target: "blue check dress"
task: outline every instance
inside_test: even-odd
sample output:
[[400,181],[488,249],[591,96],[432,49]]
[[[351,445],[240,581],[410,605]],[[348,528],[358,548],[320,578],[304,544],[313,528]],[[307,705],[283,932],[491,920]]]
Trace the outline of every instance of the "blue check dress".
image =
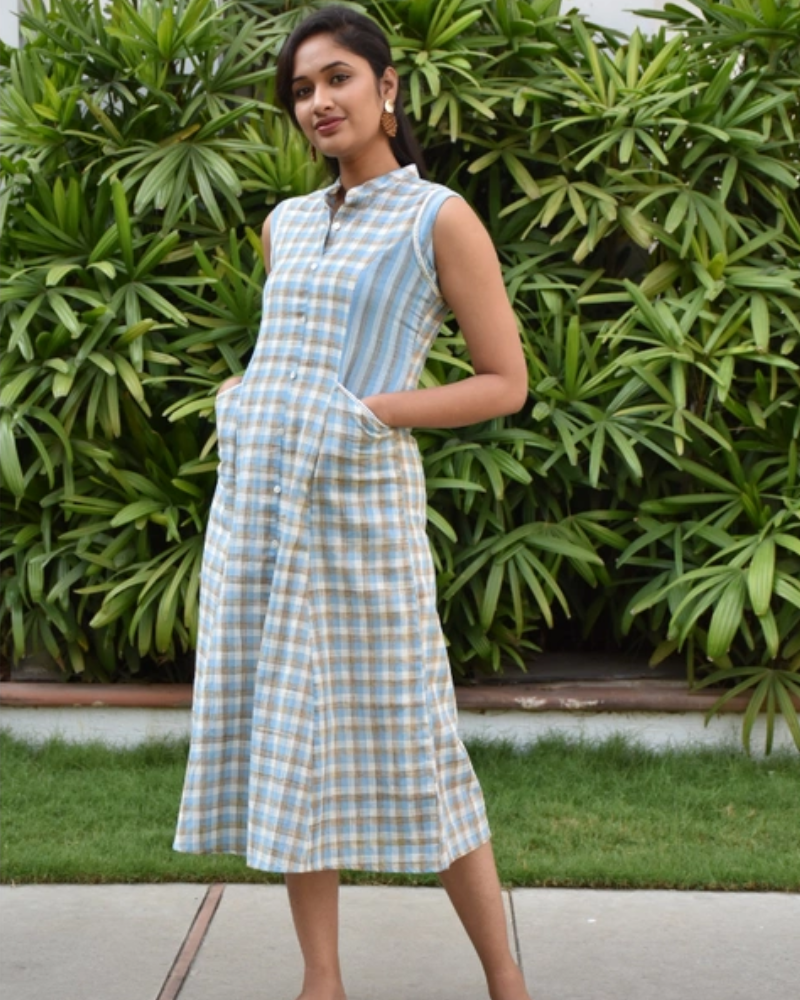
[[191,747],[174,848],[189,853],[240,853],[252,868],[288,873],[333,869],[414,872],[442,870],[489,838],[482,793],[457,732],[455,701],[436,604],[434,571],[426,535],[426,490],[418,447],[409,430],[389,428],[360,400],[368,395],[416,388],[426,357],[447,310],[434,270],[432,231],[437,212],[452,191],[420,179],[414,166],[406,166],[350,189],[336,214],[332,209],[339,185],[279,204],[271,218],[272,268],[265,290],[258,343],[242,382],[217,399],[220,465],[204,550]]

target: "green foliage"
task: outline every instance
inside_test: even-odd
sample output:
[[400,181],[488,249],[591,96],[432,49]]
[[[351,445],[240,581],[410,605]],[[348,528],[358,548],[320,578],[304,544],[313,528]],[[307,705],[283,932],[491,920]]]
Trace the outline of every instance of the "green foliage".
[[[452,661],[461,667],[522,662],[545,641],[640,648],[658,660],[680,652],[693,684],[729,682],[753,694],[743,733],[747,743],[757,710],[785,717],[800,747],[794,699],[800,692],[800,494],[796,475],[800,425],[800,159],[799,155],[800,16],[799,0],[750,0],[667,8],[670,32],[625,37],[560,13],[559,1],[376,0],[363,6],[386,28],[433,178],[463,192],[485,221],[497,246],[529,360],[532,403],[517,417],[462,430],[419,433],[431,494],[430,531]],[[200,553],[216,465],[212,398],[219,382],[244,368],[255,337],[263,272],[257,231],[272,204],[325,182],[301,138],[274,108],[274,57],[287,33],[314,4],[153,0],[32,2],[23,22],[27,44],[0,70],[3,382],[0,398],[0,468],[4,483],[2,611],[6,653],[46,648],[66,670],[104,678],[159,662],[167,670],[194,647]],[[431,355],[423,384],[442,384],[463,377],[469,366],[459,332],[446,328]]]
[[269,55],[286,33],[278,18],[265,22],[250,11],[223,17],[212,0],[100,4],[71,0],[43,6],[35,0],[22,22],[28,44],[14,55],[0,94],[3,122],[4,282],[0,300],[4,337],[0,464],[5,488],[3,607],[14,655],[45,648],[68,671],[111,679],[123,664],[135,674],[147,660],[171,664],[194,646],[202,539],[216,470],[213,395],[219,380],[243,368],[257,329],[263,266],[256,227],[277,199],[315,188],[322,179],[307,157],[303,142],[277,117],[270,99]]

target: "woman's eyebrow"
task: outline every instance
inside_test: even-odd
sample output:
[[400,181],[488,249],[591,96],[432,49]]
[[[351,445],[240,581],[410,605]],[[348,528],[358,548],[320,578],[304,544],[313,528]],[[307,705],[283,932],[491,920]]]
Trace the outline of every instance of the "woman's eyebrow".
[[[326,72],[338,66],[345,66],[349,68],[354,68],[344,60],[337,60],[322,67],[318,72]],[[306,77],[301,75],[293,78],[291,82],[293,84],[302,79],[306,79]]]

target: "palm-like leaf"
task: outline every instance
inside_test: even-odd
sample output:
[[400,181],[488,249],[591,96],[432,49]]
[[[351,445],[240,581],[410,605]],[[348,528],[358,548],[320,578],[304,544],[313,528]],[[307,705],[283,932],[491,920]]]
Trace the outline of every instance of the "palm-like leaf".
[[[456,432],[422,431],[418,436],[430,488],[429,524],[443,618],[454,664],[526,664],[547,631],[592,645],[639,642],[658,659],[680,652],[691,680],[751,692],[744,739],[763,710],[771,735],[780,716],[798,736],[794,710],[800,664],[799,351],[800,167],[797,108],[800,16],[795,2],[673,5],[658,13],[676,32],[624,38],[561,12],[557,0],[484,4],[476,0],[374,0],[364,6],[386,30],[433,177],[465,194],[485,220],[498,249],[530,367],[531,401],[519,416]],[[310,163],[303,139],[274,108],[274,58],[292,27],[316,5],[260,0],[219,6],[211,0],[30,1],[22,20],[27,43],[0,72],[0,225],[2,229],[0,467],[4,488],[0,622],[10,655],[45,648],[66,670],[103,678],[175,662],[194,647],[202,538],[216,468],[212,394],[224,378],[245,368],[258,326],[263,267],[258,233],[271,205],[325,183],[325,166]],[[447,384],[471,372],[462,338],[448,326],[432,351],[422,384]]]

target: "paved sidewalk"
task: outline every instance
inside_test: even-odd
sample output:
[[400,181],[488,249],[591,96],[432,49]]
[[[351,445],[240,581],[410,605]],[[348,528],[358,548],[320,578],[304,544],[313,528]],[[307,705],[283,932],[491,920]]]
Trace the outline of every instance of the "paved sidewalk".
[[[283,886],[214,885],[59,886],[0,886],[0,985],[7,1000],[225,1000],[294,1000],[298,991],[300,960]],[[800,943],[800,895],[528,889],[505,894],[510,931],[535,1000],[796,1000],[800,991],[797,960]],[[342,891],[342,953],[350,1000],[487,1000],[479,965],[442,890],[388,887],[345,887]]]

